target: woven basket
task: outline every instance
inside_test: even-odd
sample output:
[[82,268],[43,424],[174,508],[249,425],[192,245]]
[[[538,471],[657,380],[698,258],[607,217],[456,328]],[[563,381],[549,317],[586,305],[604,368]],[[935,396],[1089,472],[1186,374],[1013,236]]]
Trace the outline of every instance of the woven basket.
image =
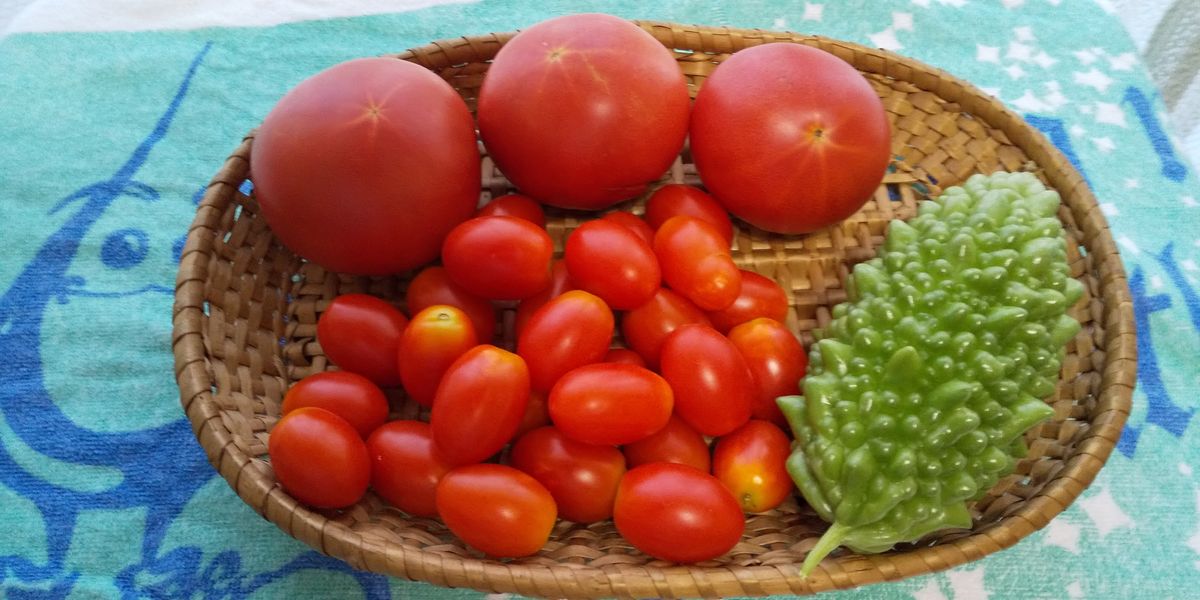
[[[371,495],[345,511],[317,512],[300,505],[277,485],[266,456],[266,443],[287,386],[306,376],[332,367],[314,337],[318,315],[338,293],[367,292],[401,303],[408,276],[372,278],[337,275],[305,262],[280,245],[258,213],[254,199],[237,191],[248,176],[252,133],[234,152],[208,186],[187,239],[177,280],[173,341],[181,402],[209,459],[246,503],[289,534],[360,569],[448,586],[550,597],[650,597],[803,594],[902,578],[953,567],[1012,545],[1066,508],[1089,485],[1113,448],[1128,414],[1135,377],[1135,329],[1124,271],[1106,223],[1083,179],[1042,136],[994,99],[947,73],[890,53],[840,41],[794,34],[639,22],[640,26],[673,51],[693,95],[720,61],[741,48],[768,42],[802,43],[830,51],[862,71],[882,99],[893,127],[894,170],[860,213],[827,230],[803,236],[775,236],[740,225],[732,253],[739,264],[780,281],[793,307],[787,324],[811,344],[810,329],[829,324],[831,307],[845,298],[844,283],[852,264],[873,257],[890,219],[912,217],[918,201],[977,172],[1031,170],[1062,195],[1072,275],[1085,284],[1085,297],[1070,311],[1084,326],[1069,346],[1052,404],[1056,417],[1029,433],[1029,456],[974,506],[974,528],[949,532],[875,556],[836,552],[807,579],[799,577],[798,567],[826,526],[803,502],[792,499],[773,512],[749,517],[742,542],[717,560],[685,566],[664,563],[637,552],[619,536],[610,521],[585,526],[559,521],[547,545],[536,556],[510,561],[489,560],[462,544],[438,520],[410,517]],[[443,40],[397,55],[435,71],[456,88],[471,107],[490,61],[512,32]],[[586,214],[549,212],[547,226],[557,248]],[[509,184],[484,155],[482,200],[511,190]],[[699,183],[686,149],[662,181]],[[496,343],[512,344],[513,309],[505,305]],[[419,407],[394,394],[395,417],[415,418]],[[640,200],[616,208],[641,210]]]

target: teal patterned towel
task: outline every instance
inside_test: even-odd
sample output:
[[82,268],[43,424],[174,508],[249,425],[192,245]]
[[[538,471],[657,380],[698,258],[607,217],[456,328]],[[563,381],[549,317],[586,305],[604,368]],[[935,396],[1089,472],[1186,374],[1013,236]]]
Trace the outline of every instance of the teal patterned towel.
[[1140,375],[1129,429],[1098,479],[1068,511],[1015,547],[951,571],[827,596],[888,599],[1194,597],[1200,584],[1200,427],[1191,426],[1200,376],[1200,191],[1194,169],[1179,157],[1162,115],[1163,104],[1126,34],[1101,0],[899,0],[844,2],[552,1],[524,4],[493,2],[443,4],[383,15],[332,18],[268,26],[259,20],[229,23],[228,15],[214,11],[193,22],[168,20],[170,29],[132,32],[16,33],[0,39],[0,422],[0,588],[5,598],[369,598],[482,597],[478,594],[360,573],[312,551],[255,515],[210,468],[179,408],[171,352],[171,297],[178,255],[202,188],[245,133],[257,124],[283,92],[312,73],[342,60],[397,51],[445,37],[518,28],[564,12],[601,11],[632,18],[813,32],[895,50],[959,75],[996,95],[1048,136],[1085,175],[1099,198],[1129,270],[1139,332]]

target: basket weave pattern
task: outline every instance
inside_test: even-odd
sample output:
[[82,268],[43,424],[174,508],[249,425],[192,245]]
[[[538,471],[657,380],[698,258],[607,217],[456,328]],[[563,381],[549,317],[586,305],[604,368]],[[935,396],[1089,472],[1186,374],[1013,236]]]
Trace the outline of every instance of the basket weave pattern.
[[[1108,228],[1082,178],[1051,145],[998,102],[948,74],[887,52],[822,38],[779,33],[641,22],[641,26],[674,52],[693,95],[720,61],[742,47],[776,41],[804,43],[832,52],[862,71],[882,99],[892,124],[894,169],[861,212],[827,230],[804,236],[771,235],[739,223],[733,253],[738,264],[777,280],[787,292],[792,309],[787,324],[810,344],[812,328],[828,325],[831,306],[845,299],[844,283],[853,264],[873,257],[889,220],[914,216],[918,201],[977,172],[1031,169],[1064,197],[1060,217],[1067,231],[1071,274],[1085,284],[1086,295],[1071,311],[1084,327],[1070,343],[1052,403],[1056,417],[1028,433],[1030,455],[973,507],[976,522],[972,530],[952,531],[879,555],[834,554],[808,579],[799,578],[798,565],[826,527],[803,502],[792,499],[773,512],[749,517],[742,541],[723,558],[682,567],[657,561],[634,550],[608,521],[586,526],[561,521],[539,555],[515,561],[489,561],[457,540],[438,520],[409,517],[370,494],[358,505],[339,512],[316,512],[297,503],[276,484],[266,456],[266,442],[288,385],[331,366],[315,338],[317,316],[338,293],[368,292],[402,304],[408,276],[372,278],[335,274],[303,261],[278,243],[259,214],[254,199],[237,191],[248,176],[252,133],[232,154],[210,184],[199,208],[182,256],[176,291],[174,347],[182,405],[212,463],[249,505],[291,535],[358,568],[449,586],[551,597],[607,596],[646,597],[800,594],[901,578],[951,567],[1005,548],[1041,527],[1073,501],[1091,481],[1112,450],[1128,414],[1135,377],[1135,339],[1131,303],[1121,263]],[[512,33],[446,39],[396,56],[432,69],[456,88],[472,108],[489,61]],[[549,210],[547,228],[559,252],[570,230],[595,214]],[[512,190],[484,154],[481,201]],[[662,182],[699,183],[686,148]],[[513,307],[504,305],[495,343],[512,346]],[[394,416],[417,419],[419,407],[396,392],[392,395]],[[641,211],[641,199],[615,208]]]

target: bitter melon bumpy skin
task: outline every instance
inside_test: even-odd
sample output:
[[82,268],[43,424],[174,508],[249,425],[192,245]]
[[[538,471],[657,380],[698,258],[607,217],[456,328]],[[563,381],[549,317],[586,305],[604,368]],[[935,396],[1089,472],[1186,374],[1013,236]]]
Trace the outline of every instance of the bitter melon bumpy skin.
[[842,545],[861,553],[877,553],[944,528],[972,526],[966,502],[978,498],[1013,469],[1025,451],[1024,432],[1053,414],[1043,399],[1053,394],[1066,344],[1080,329],[1079,323],[1065,312],[1081,297],[1083,286],[1069,275],[1062,226],[1056,215],[1061,199],[1029,173],[1001,173],[978,175],[919,206],[918,216],[907,222],[892,221],[879,256],[855,267],[848,286],[849,301],[833,308],[833,321],[812,349],[802,395],[777,399],[797,438],[788,469],[806,500],[831,526],[806,558],[802,571],[805,576],[832,550]]

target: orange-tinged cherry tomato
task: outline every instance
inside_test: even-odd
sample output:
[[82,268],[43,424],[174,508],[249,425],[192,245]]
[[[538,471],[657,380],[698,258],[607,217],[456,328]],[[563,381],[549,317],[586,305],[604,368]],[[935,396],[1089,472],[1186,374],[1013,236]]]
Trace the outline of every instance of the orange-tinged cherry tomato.
[[612,221],[622,225],[628,228],[653,248],[653,243],[654,231],[648,223],[640,217],[628,211],[613,211],[603,215],[601,219]]
[[521,300],[518,304],[515,312],[514,331],[519,338],[531,316],[548,301],[576,288],[569,275],[565,261],[556,258],[551,265],[551,281],[548,287],[533,296]]
[[786,469],[786,463],[791,451],[789,439],[780,428],[766,421],[751,420],[735,431],[718,439],[715,445],[713,457],[713,474],[728,488],[745,512],[756,513],[772,510],[781,504],[794,488],[794,484]]
[[548,405],[547,393],[532,391],[523,416],[516,432],[513,438],[518,438],[535,429],[551,424]]
[[401,383],[395,358],[401,336],[408,322],[403,313],[382,299],[366,294],[353,293],[340,295],[333,299],[318,319],[317,328],[317,338],[326,356],[341,369],[359,374],[382,386],[395,386]]
[[514,436],[525,412],[530,395],[528,368],[520,356],[490,345],[480,345],[466,352],[447,369],[437,390],[430,418],[433,436],[438,449],[448,462],[458,465],[480,462],[501,450]]
[[397,359],[402,382],[405,390],[412,399],[424,406],[431,407],[443,375],[452,363],[477,344],[474,328],[465,312],[450,305],[434,305],[415,313],[401,338]]
[[526,196],[514,193],[510,193],[494,198],[477,211],[476,216],[512,216],[526,220],[540,227],[545,227],[545,215],[541,204]]
[[647,199],[645,211],[645,222],[652,228],[656,230],[669,219],[676,216],[691,216],[705,221],[713,225],[726,241],[727,246],[733,242],[733,226],[728,213],[718,201],[699,188],[690,185],[678,184],[668,184],[658,189]]
[[656,462],[664,462],[688,465],[709,473],[711,465],[709,447],[704,437],[676,415],[672,415],[666,426],[650,436],[623,446],[623,451],[629,468]]
[[451,532],[471,546],[492,557],[505,558],[526,556],[536,553],[547,542],[557,517],[556,505],[551,493],[533,477],[512,467],[498,464],[475,464],[456,468],[443,476],[436,489],[436,504],[438,513]]
[[625,459],[621,452],[613,446],[586,444],[569,438],[553,427],[543,427],[525,434],[513,444],[511,456],[511,465],[535,478],[547,488],[555,499],[560,517],[579,523],[590,523],[611,518],[618,484],[625,471]]
[[673,405],[673,395],[670,387],[664,379],[650,370],[632,365],[616,363],[598,363],[574,369],[562,377],[549,394],[549,408],[552,421],[563,433],[576,440],[592,444],[625,444],[644,438],[661,429],[669,420]]
[[301,407],[314,406],[326,409],[340,416],[356,429],[361,437],[366,438],[375,429],[387,420],[389,405],[387,398],[381,389],[368,379],[360,375],[346,371],[327,371],[311,375],[294,384],[285,395],[280,412],[285,415]]
[[753,377],[755,394],[751,410],[753,418],[767,420],[781,427],[789,427],[786,421],[775,400],[781,396],[799,393],[799,381],[804,377],[808,361],[806,353],[796,336],[778,321],[766,318],[756,318],[733,328],[727,336],[745,359]]
[[602,362],[615,363],[623,363],[643,367],[647,366],[645,360],[637,353],[631,350],[624,348],[611,348],[606,354]]
[[303,504],[318,508],[342,508],[356,503],[364,495],[370,480],[370,461],[366,445],[353,426],[332,412],[318,407],[301,407],[283,416],[272,429],[268,441],[268,452],[275,475],[283,489]]
[[750,418],[754,392],[754,386],[751,371],[736,346],[713,328],[703,325],[690,324],[679,327],[662,343],[661,372],[675,394],[675,410],[682,419],[702,434],[710,436],[724,435],[741,426]]
[[666,288],[660,288],[652,299],[644,304],[626,312],[621,320],[621,330],[625,343],[642,357],[650,368],[654,369],[658,367],[662,342],[672,332],[681,325],[692,323],[709,325],[708,317],[689,300]]
[[389,422],[376,429],[367,440],[367,447],[371,460],[371,487],[386,501],[412,515],[427,517],[437,517],[435,499],[436,485],[452,467],[438,452],[434,443],[430,426],[424,422],[409,420],[398,420]]
[[629,228],[610,220],[600,219],[586,222],[571,233],[565,244],[564,257],[571,279],[579,288],[596,294],[614,309],[623,310],[634,308],[651,299],[661,283],[661,273],[654,249],[643,241]]
[[674,290],[692,301],[701,309],[710,311],[726,309],[738,298],[741,286],[741,272],[731,258],[728,242],[716,228],[708,222],[689,216],[677,216],[669,219],[658,228],[655,235],[654,251],[660,262],[663,281]]
[[546,393],[562,375],[576,368],[602,360],[610,346],[614,327],[614,319],[611,309],[598,297],[582,290],[572,290],[550,300],[533,314],[518,339],[517,352],[525,361],[529,368],[531,389]]
[[744,516],[736,500],[720,481],[707,473],[686,465],[670,463],[650,463],[629,470],[618,487],[613,519],[618,532],[636,548],[653,557],[680,563],[692,563],[716,558],[732,549],[740,539],[745,527]]
[[495,308],[489,300],[470,293],[452,281],[443,267],[434,266],[423,269],[409,284],[406,291],[406,302],[409,313],[414,314],[433,305],[449,305],[461,309],[469,316],[475,330],[477,340],[481,343],[486,343],[492,340],[496,333],[497,321]]
[[708,316],[715,328],[726,335],[735,326],[755,318],[764,317],[785,323],[788,313],[788,300],[785,292],[777,282],[753,271],[742,270],[741,288],[738,296],[730,306],[722,310],[709,312]]
[[470,293],[493,300],[517,300],[533,296],[547,287],[550,282],[550,266],[553,254],[553,242],[546,231],[524,219],[510,216],[486,216],[471,219],[457,226],[447,235],[442,248],[443,265],[451,279]]

